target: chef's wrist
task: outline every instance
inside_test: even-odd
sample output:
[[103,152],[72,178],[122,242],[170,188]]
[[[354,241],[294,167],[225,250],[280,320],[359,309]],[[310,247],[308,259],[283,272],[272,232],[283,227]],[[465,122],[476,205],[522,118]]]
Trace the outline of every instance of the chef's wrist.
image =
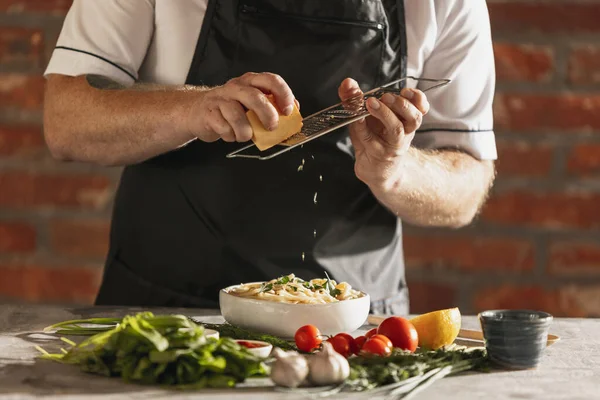
[[374,174],[374,177],[367,184],[372,192],[377,195],[396,195],[401,193],[406,186],[405,184],[407,177],[407,171],[409,163],[406,159],[408,155],[407,153],[393,162],[388,166],[384,166],[378,174]]
[[182,92],[182,99],[176,119],[177,123],[177,128],[176,130],[181,140],[186,143],[200,137],[199,133],[202,129],[202,125],[201,121],[203,120],[202,109],[202,103],[209,88],[194,88]]

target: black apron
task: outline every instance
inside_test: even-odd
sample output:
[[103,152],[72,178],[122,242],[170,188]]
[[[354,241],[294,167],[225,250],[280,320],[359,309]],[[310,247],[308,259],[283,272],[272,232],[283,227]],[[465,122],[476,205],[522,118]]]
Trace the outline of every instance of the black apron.
[[[124,169],[115,200],[110,247],[102,284],[96,303],[100,305],[195,307],[217,308],[219,289],[233,284],[267,280],[291,273],[306,279],[323,277],[326,270],[333,279],[346,282],[372,295],[372,312],[404,314],[408,313],[408,296],[405,284],[400,221],[376,200],[369,190],[354,174],[354,157],[347,130],[339,130],[271,160],[226,159],[225,155],[242,145],[220,141],[212,143],[195,141],[179,149]],[[186,84],[214,86],[250,71],[278,73],[289,84],[300,103],[302,115],[307,115],[338,102],[337,89],[344,78],[353,77],[364,91],[406,75],[406,40],[403,0],[209,0],[208,6]]]

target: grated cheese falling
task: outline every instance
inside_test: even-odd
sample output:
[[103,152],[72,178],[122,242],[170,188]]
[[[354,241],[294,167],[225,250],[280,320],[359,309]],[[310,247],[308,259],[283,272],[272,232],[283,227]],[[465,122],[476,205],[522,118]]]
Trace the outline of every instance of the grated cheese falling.
[[300,165],[297,170],[299,172],[303,170],[303,165]]
[[305,254],[306,253],[302,252],[302,259],[303,263],[305,260]]
[[321,174],[319,178],[322,183],[323,179],[323,178]]
[[314,237],[315,239],[317,235],[317,231],[315,228],[314,230]]
[[317,194],[319,193],[315,192],[313,201],[315,205],[316,203],[317,205]]

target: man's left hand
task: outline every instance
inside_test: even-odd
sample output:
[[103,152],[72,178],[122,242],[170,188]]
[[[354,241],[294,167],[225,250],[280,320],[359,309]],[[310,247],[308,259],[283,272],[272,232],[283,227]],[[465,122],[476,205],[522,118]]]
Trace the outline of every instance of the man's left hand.
[[[373,98],[368,99],[366,106],[371,115],[350,125],[350,137],[355,150],[355,170],[356,176],[373,190],[386,190],[392,187],[402,176],[402,160],[409,148],[416,131],[420,126],[424,115],[429,111],[429,104],[424,93],[416,89],[404,89],[399,96],[387,92],[380,100]],[[341,83],[338,92],[341,101],[363,94],[356,80],[348,78]]]

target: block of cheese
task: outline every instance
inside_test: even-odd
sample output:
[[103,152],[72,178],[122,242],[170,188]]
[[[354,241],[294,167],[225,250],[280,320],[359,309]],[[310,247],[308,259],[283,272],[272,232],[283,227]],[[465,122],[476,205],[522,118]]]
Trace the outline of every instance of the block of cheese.
[[[296,105],[294,103],[294,110],[288,117],[280,113],[279,116],[279,121],[277,129],[270,131],[265,128],[257,115],[253,110],[249,110],[246,114],[253,131],[253,135],[252,139],[257,148],[261,151],[266,150],[282,142],[300,131],[303,125],[302,121],[302,117]],[[277,109],[272,95],[267,95],[268,98],[275,107]]]

